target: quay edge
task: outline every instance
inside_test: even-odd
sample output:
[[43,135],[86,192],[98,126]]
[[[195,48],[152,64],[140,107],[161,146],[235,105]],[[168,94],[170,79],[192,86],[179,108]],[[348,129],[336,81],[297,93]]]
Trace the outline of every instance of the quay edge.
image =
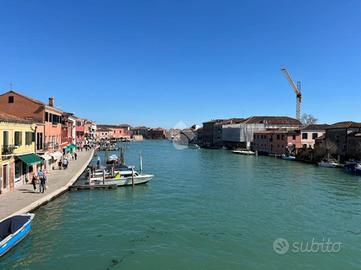
[[95,152],[92,148],[92,152],[88,159],[69,181],[69,182],[60,188],[45,196],[35,201],[29,205],[13,213],[1,220],[0,221],[4,220],[12,216],[31,212],[35,210],[60,196],[69,190],[69,187],[74,184],[74,183],[81,175],[85,170],[91,161],[93,157]]

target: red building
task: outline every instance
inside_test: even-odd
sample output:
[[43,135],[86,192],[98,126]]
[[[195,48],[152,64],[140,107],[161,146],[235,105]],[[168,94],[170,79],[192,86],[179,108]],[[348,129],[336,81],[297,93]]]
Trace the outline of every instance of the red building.
[[276,155],[289,154],[296,153],[297,149],[302,148],[300,130],[265,130],[267,131],[255,132],[254,134],[253,143],[253,147],[252,147],[254,151],[258,151],[259,154],[267,154]]
[[[97,125],[97,133],[98,133],[100,137],[105,135],[104,133],[107,132],[106,136],[110,137],[107,139],[130,139],[132,135],[131,128],[131,126],[127,124],[123,124],[121,125]],[[103,130],[103,135],[101,133]],[[99,133],[100,131],[100,135]]]
[[48,105],[42,102],[32,98],[23,95],[14,91],[10,91],[0,95],[0,107],[3,112],[14,115],[22,119],[30,120],[36,123],[36,152],[43,155],[44,158],[49,166],[55,161],[61,157],[62,148],[66,146],[61,140],[62,134],[61,120],[62,118],[62,111],[56,108],[54,98],[49,98]]

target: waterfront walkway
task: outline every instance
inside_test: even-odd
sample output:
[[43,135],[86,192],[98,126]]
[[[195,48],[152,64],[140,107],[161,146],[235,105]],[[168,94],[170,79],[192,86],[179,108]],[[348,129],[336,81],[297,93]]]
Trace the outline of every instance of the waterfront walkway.
[[31,184],[26,184],[12,191],[0,195],[0,220],[12,215],[29,212],[63,193],[63,192],[67,191],[68,187],[74,183],[86,168],[92,158],[94,151],[84,151],[78,151],[78,156],[77,160],[71,160],[70,158],[68,169],[64,170],[50,170],[48,174],[48,179],[47,183],[48,189],[43,193],[34,192]]

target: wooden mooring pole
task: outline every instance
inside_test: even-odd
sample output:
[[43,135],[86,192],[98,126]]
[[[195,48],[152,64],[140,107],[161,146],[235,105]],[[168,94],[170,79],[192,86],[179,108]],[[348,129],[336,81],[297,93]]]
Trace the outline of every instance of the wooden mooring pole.
[[103,170],[103,186],[105,183],[105,170]]
[[133,189],[135,184],[134,183],[134,168],[132,168],[132,185]]

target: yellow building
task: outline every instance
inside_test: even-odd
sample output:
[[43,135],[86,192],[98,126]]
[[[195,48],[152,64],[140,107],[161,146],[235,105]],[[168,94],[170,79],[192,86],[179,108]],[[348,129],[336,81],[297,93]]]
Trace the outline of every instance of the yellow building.
[[42,159],[35,154],[36,147],[35,144],[35,123],[4,113],[0,112],[0,145],[1,149],[0,164],[0,193],[6,192],[31,181],[32,177],[37,165],[42,163]]

